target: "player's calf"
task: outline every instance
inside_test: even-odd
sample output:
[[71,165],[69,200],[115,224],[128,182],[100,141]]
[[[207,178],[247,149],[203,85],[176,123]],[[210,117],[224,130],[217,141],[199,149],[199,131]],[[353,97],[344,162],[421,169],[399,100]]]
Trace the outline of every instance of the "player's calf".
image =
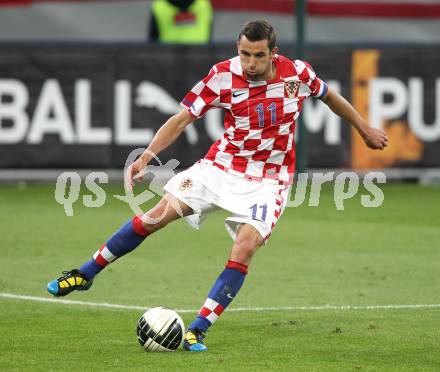
[[[143,226],[141,220],[137,215],[122,225],[110,239],[97,250],[91,259],[77,269],[62,273],[65,275],[48,283],[47,288],[50,293],[56,296],[64,296],[75,290],[85,290],[89,288],[93,280],[96,275],[112,262],[135,249],[150,233]],[[85,287],[87,283],[91,283],[88,287]]]
[[50,293],[56,296],[64,296],[75,290],[86,290],[90,287],[94,277],[108,265],[120,257],[130,252],[140,245],[151,232],[146,230],[143,225],[140,217],[136,216],[122,225],[111,238],[96,251],[92,258],[77,269],[65,272],[63,276],[48,283],[47,288]]
[[162,228],[172,221],[181,217],[177,210],[169,207],[174,203],[184,215],[191,213],[191,209],[187,206],[171,196],[167,194],[156,206],[142,216],[136,216],[124,223],[109,240],[98,249],[90,260],[77,269],[63,273],[71,276],[67,278],[61,277],[48,283],[47,288],[49,292],[56,296],[63,296],[75,290],[85,290],[90,287],[84,288],[85,284],[82,283],[82,279],[88,283],[92,282],[94,277],[108,265],[117,259],[132,251],[137,247],[152,233]]
[[229,260],[225,268],[215,282],[196,318],[189,326],[184,339],[184,349],[188,351],[204,351],[207,349],[203,342],[205,334],[235,297],[243,284],[249,266]]

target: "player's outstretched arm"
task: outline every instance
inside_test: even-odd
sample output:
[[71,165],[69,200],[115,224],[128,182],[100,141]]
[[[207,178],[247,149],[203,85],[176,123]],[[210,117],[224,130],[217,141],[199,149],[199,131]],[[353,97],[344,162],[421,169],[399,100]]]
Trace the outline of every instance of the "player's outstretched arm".
[[326,103],[332,111],[353,125],[361,136],[368,147],[372,149],[378,149],[382,150],[387,146],[388,140],[387,133],[383,130],[370,127],[350,103],[342,96],[329,88],[328,92],[322,101]]
[[147,149],[133,164],[129,166],[125,175],[125,185],[127,189],[132,190],[134,185],[134,179],[137,175],[137,180],[142,180],[142,173],[154,155],[156,155],[173,143],[190,123],[194,121],[194,117],[189,113],[187,109],[182,109],[180,112],[174,115],[167,120],[156,133]]

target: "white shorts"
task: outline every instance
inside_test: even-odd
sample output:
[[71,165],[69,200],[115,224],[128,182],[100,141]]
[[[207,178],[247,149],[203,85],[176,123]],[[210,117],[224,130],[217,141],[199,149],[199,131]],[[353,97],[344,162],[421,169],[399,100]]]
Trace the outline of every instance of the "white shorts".
[[226,172],[202,160],[188,169],[179,173],[169,180],[163,189],[193,209],[194,214],[184,218],[197,230],[208,213],[219,208],[229,211],[232,215],[225,220],[225,226],[234,241],[240,224],[249,224],[256,228],[266,242],[279,218],[283,212],[289,196],[290,186],[273,184],[246,179]]

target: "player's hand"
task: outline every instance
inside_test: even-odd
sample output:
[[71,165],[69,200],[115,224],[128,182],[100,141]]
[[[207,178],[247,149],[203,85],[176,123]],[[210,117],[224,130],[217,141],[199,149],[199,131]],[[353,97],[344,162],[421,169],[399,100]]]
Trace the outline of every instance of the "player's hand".
[[149,161],[145,156],[140,156],[135,162],[128,167],[124,177],[125,190],[133,191],[134,181],[140,182],[145,174],[145,169]]
[[387,146],[388,142],[388,137],[385,131],[383,130],[367,126],[363,129],[362,134],[361,134],[367,146],[372,149],[378,149],[382,150]]

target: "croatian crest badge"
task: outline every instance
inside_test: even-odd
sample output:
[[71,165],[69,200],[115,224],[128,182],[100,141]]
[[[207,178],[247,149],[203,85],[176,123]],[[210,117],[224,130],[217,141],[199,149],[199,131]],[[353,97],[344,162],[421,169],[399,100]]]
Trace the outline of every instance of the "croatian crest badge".
[[287,94],[287,96],[291,99],[296,98],[298,95],[300,84],[300,82],[296,81],[286,81],[285,84],[285,90]]

